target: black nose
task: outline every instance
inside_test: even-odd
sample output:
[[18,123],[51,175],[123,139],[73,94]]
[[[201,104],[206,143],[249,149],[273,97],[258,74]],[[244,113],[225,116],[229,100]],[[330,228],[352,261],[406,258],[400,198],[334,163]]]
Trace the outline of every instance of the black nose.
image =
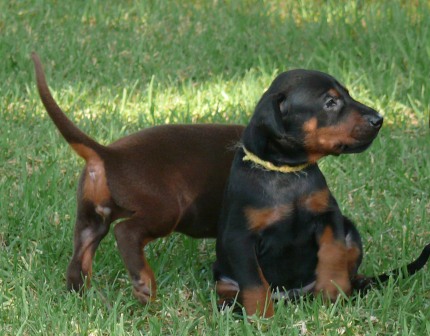
[[374,114],[365,116],[367,117],[366,118],[369,122],[374,128],[379,128],[382,126],[383,122],[383,117],[377,113]]

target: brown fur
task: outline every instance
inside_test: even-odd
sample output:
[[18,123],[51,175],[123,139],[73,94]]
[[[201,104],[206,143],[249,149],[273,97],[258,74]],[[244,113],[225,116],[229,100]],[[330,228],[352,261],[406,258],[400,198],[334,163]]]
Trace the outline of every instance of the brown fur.
[[74,252],[67,271],[67,284],[69,289],[78,290],[82,289],[85,280],[89,287],[94,254],[100,242],[108,232],[111,224],[117,221],[114,231],[119,251],[133,283],[133,292],[140,302],[144,303],[154,300],[156,293],[156,284],[154,275],[144,254],[144,248],[150,241],[167,235],[174,231],[184,233],[196,238],[216,236],[218,218],[224,189],[234,153],[228,148],[238,142],[244,127],[237,125],[168,125],[149,128],[122,138],[108,146],[101,145],[80,130],[64,113],[54,100],[47,85],[41,63],[37,55],[33,54],[38,90],[42,101],[49,115],[62,135],[80,157],[85,159],[86,165],[80,180],[78,192],[78,210],[75,228],[74,243]]

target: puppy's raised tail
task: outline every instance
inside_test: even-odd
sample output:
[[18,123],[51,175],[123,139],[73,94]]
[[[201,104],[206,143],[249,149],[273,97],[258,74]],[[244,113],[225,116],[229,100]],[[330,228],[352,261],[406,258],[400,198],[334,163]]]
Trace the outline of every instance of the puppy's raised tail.
[[410,276],[417,272],[424,267],[429,259],[430,255],[430,244],[427,244],[424,248],[420,255],[417,259],[410,263],[404,268],[399,268],[383,274],[373,277],[368,277],[361,275],[355,276],[352,280],[352,284],[353,290],[357,291],[363,294],[367,293],[371,289],[380,287],[392,277],[394,279],[399,278],[402,273],[405,276]]
[[38,92],[47,112],[62,135],[75,151],[79,155],[88,161],[92,157],[94,156],[94,152],[100,156],[103,153],[108,149],[104,146],[98,143],[83,132],[69,119],[55,101],[49,89],[45,76],[41,62],[38,56],[34,51],[31,55],[34,64],[37,84]]

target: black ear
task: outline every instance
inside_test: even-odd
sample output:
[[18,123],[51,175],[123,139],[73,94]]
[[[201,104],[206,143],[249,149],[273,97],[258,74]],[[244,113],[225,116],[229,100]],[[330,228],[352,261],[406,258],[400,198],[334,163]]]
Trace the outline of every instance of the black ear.
[[285,95],[277,93],[275,94],[266,91],[258,103],[249,124],[246,128],[243,135],[242,140],[246,148],[256,155],[263,159],[266,159],[267,152],[267,143],[275,143],[284,138],[286,133],[282,120],[282,111],[286,112],[286,102]]
[[285,130],[283,125],[282,118],[283,111],[286,112],[286,100],[284,94],[269,94],[265,93],[262,97],[255,110],[253,118],[256,126],[262,130],[264,134],[270,138],[275,138],[279,139],[285,136]]
[[283,116],[287,115],[288,111],[288,102],[286,98],[283,94],[281,94],[278,101],[279,108],[282,116]]

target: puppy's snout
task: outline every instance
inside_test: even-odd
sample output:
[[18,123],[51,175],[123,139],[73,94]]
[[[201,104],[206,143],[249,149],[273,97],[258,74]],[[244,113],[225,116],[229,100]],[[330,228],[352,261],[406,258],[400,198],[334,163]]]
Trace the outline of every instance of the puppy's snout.
[[367,115],[366,118],[370,125],[375,128],[379,129],[382,126],[383,122],[383,118],[380,114],[376,113],[375,114]]

